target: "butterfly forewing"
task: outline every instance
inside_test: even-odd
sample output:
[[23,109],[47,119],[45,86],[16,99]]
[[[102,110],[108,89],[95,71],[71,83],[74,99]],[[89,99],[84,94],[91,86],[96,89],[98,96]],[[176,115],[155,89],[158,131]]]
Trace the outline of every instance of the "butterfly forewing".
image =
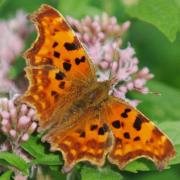
[[[58,150],[62,152],[64,157],[65,163],[63,169],[66,172],[70,171],[74,165],[78,162],[83,161],[88,161],[95,165],[100,166],[104,165],[106,155],[109,151],[111,147],[112,143],[112,138],[109,129],[107,125],[103,120],[103,118],[99,115],[99,111],[95,111],[94,109],[89,109],[79,116],[75,115],[75,116],[71,115],[67,121],[67,122],[71,122],[68,126],[62,128],[62,123],[60,123],[46,135],[43,139],[51,144],[51,150]],[[76,123],[74,125],[72,122]]]
[[70,103],[70,100],[76,99],[83,88],[89,86],[89,83],[96,80],[96,77],[94,72],[94,68],[91,63],[87,54],[76,36],[61,14],[60,14],[53,8],[47,5],[42,5],[39,10],[30,16],[30,18],[35,24],[39,33],[37,39],[30,49],[25,52],[24,56],[26,59],[28,65],[26,69],[28,79],[30,84],[28,89],[24,96],[21,99],[22,102],[25,102],[31,105],[37,110],[40,128],[42,128],[48,125],[52,122],[51,116],[55,113],[57,107],[60,107],[65,104]]

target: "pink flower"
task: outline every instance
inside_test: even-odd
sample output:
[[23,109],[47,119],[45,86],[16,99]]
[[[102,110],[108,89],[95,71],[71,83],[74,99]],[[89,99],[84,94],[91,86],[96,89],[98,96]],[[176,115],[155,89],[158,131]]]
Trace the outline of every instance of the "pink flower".
[[[105,13],[100,16],[90,17],[88,16],[83,19],[79,21],[72,18],[73,17],[68,17],[68,21],[75,31],[77,35],[83,43],[87,50],[91,58],[96,67],[97,71],[97,76],[99,81],[103,81],[112,78],[116,79],[116,82],[113,86],[109,93],[115,96],[120,98],[127,99],[126,95],[128,91],[134,90],[144,94],[150,92],[146,86],[147,81],[153,78],[153,75],[149,71],[147,67],[145,67],[140,71],[138,65],[139,61],[135,54],[135,50],[131,46],[129,42],[127,48],[121,49],[122,41],[122,36],[128,29],[130,25],[129,20],[121,25],[118,25],[115,17],[110,17]],[[130,102],[135,106],[140,101],[134,100]]]
[[6,21],[2,20],[0,20],[0,32],[1,36],[0,41],[0,83],[1,81],[0,87],[0,91],[3,92],[8,92],[10,88],[11,89],[16,92],[17,88],[13,81],[8,78],[9,68],[10,70],[11,65],[16,59],[17,55],[18,57],[22,51],[24,47],[24,43],[25,37],[33,30],[27,26],[26,14],[22,11],[18,11],[15,17],[15,18]]
[[29,134],[33,133],[37,126],[37,124],[34,120],[35,111],[27,106],[28,105],[23,104],[19,106],[16,106],[14,103],[14,99],[9,100],[6,98],[1,98],[0,101],[0,115],[1,129],[3,133],[7,136],[12,143],[18,143],[14,145],[16,146],[22,142],[23,141],[27,141],[29,138]]

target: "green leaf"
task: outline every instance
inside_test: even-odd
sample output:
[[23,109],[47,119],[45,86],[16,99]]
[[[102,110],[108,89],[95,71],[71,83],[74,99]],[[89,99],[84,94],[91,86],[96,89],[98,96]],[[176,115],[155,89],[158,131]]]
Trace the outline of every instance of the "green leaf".
[[[178,73],[179,71],[180,63],[179,59],[180,55],[180,33],[178,33],[177,40],[173,43],[171,43],[158,29],[151,25],[142,21],[137,21],[137,20],[132,22],[132,25],[129,30],[129,35],[128,41],[135,47],[136,53],[140,61],[141,68],[143,66],[147,66],[155,75],[155,79],[163,82],[164,83],[168,84],[168,86],[172,86],[176,87],[180,89],[180,77]],[[151,89],[154,90],[155,92],[155,89]]]
[[60,161],[59,156],[58,156],[54,154],[50,154],[52,155],[43,156],[45,157],[35,159],[31,161],[32,164],[36,164],[47,165],[61,165],[62,163],[62,161]]
[[175,180],[179,180],[180,174],[180,170],[179,172],[180,166],[180,165],[175,165],[177,166],[174,166],[170,169],[164,170],[161,172],[157,171],[143,172],[135,174],[125,172],[124,174],[123,172],[123,180],[168,180],[170,179]]
[[170,162],[170,165],[180,164],[180,144],[176,145],[175,144],[176,153],[177,153],[175,158]]
[[2,6],[5,1],[6,0],[0,0],[0,8]]
[[21,145],[21,147],[35,158],[31,163],[37,164],[52,165],[58,165],[62,164],[62,159],[61,161],[59,153],[55,153],[49,152],[46,150],[45,144],[42,143],[39,137],[35,136],[31,136],[29,140]]
[[13,171],[9,170],[7,171],[0,176],[0,180],[10,180],[11,178],[12,172]]
[[168,121],[170,122],[175,121],[179,121],[180,119],[180,113],[179,109],[180,105],[180,92],[176,89],[164,84],[154,80],[153,80],[148,83],[148,86],[150,90],[150,91],[154,91],[160,93],[161,95],[159,96],[151,94],[144,95],[136,93],[132,93],[130,97],[134,99],[138,99],[143,102],[139,104],[138,107],[145,115],[155,122],[163,122]]
[[34,157],[36,158],[40,158],[44,157],[45,152],[45,148],[38,137],[34,136],[31,136],[28,141],[25,142],[21,144],[21,147],[30,154]]
[[[38,168],[42,171],[43,177],[41,175],[37,177],[35,178],[37,179],[45,179],[60,180],[66,180],[67,178],[66,179],[67,174],[61,172],[61,171],[59,166],[41,166],[41,168]],[[73,179],[68,179],[71,180]]]
[[99,169],[91,167],[85,166],[84,165],[81,171],[81,174],[82,180],[103,180],[101,179],[106,180],[118,180],[123,179],[123,178],[120,173],[120,171],[118,172],[115,171],[110,168],[109,166],[107,167],[102,168],[98,170]]
[[130,163],[126,166],[125,171],[131,172],[134,173],[138,173],[138,171],[147,171],[156,170],[155,166],[154,166],[153,162],[152,162],[149,160],[142,158],[137,160],[136,160]]
[[176,39],[176,35],[177,33],[180,29],[180,12],[179,14],[180,9],[178,5],[177,0],[170,0],[172,1],[166,0],[139,0],[138,2],[131,6],[127,6],[127,11],[130,16],[135,17],[141,20],[149,23],[157,27],[170,41],[174,41]]
[[28,170],[29,167],[25,160],[15,154],[7,152],[1,152],[0,155],[0,160],[3,160],[9,163],[10,165],[15,167],[27,175],[29,171]]
[[42,0],[34,1],[36,0],[32,1],[18,0],[4,0],[0,13],[0,16],[3,17],[9,17],[9,15],[13,15],[17,10],[22,9],[27,12],[32,12],[36,10],[40,7],[41,4],[46,3],[50,5],[56,6],[57,5],[57,1],[51,0]]
[[[87,15],[92,15],[101,13],[101,10],[95,6],[94,7],[91,3],[91,0],[87,0],[79,1],[78,2],[73,0],[63,0],[59,1],[59,3],[58,8],[63,15],[69,15],[73,17],[79,18]],[[74,8],[75,6],[75,10]]]

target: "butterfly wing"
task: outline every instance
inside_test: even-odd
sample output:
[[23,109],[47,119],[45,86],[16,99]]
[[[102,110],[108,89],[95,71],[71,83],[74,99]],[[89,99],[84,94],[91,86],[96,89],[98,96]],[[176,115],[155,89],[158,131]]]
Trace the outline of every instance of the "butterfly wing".
[[156,165],[158,169],[163,169],[163,168],[170,158],[172,158],[175,154],[175,150],[171,142],[168,137],[157,128],[153,122],[152,122],[140,112],[136,109],[127,103],[114,97],[110,97],[110,99],[103,109],[101,113],[105,113],[106,119],[114,137],[114,141],[112,149],[108,154],[108,158],[110,162],[117,165],[122,170],[129,162],[141,157],[147,158],[153,161]]
[[40,127],[44,128],[46,126],[50,124],[51,118],[50,118],[54,112],[56,107],[61,107],[70,102],[78,96],[82,92],[84,87],[87,87],[89,83],[96,80],[95,72],[89,57],[81,44],[78,39],[75,35],[70,27],[65,20],[62,15],[53,8],[47,5],[42,5],[39,10],[30,16],[30,19],[34,22],[38,32],[38,36],[37,39],[30,49],[25,52],[24,56],[26,59],[27,64],[26,73],[30,84],[28,89],[25,94],[21,99],[21,101],[29,104],[34,107],[37,111],[39,119]]
[[98,111],[88,109],[80,115],[76,114],[75,115],[71,115],[70,119],[66,119],[66,122],[71,122],[66,127],[62,127],[61,123],[57,124],[55,129],[52,129],[43,139],[51,144],[51,150],[58,150],[62,152],[65,163],[64,162],[63,172],[69,172],[75,164],[81,161],[87,161],[95,165],[100,166],[104,165],[106,155],[110,149],[112,144],[108,126],[104,122]]

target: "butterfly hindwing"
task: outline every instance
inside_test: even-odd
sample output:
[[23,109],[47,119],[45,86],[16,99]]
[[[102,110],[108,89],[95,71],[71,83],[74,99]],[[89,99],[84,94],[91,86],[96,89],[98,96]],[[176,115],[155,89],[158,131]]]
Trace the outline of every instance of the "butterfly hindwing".
[[[51,144],[51,150],[58,150],[63,153],[63,157],[65,161],[63,170],[66,172],[70,171],[75,164],[81,161],[87,161],[95,165],[100,166],[104,165],[106,155],[109,151],[111,147],[112,142],[112,138],[109,131],[109,127],[107,125],[99,115],[99,113],[89,109],[79,116],[77,115],[70,115],[70,119],[66,119],[66,122],[72,122],[64,127],[62,121],[42,139]],[[75,122],[75,124],[72,123]]]
[[175,151],[173,146],[171,142],[168,137],[157,128],[154,123],[153,123],[140,112],[136,109],[127,103],[123,101],[113,97],[111,97],[109,101],[103,109],[103,112],[106,113],[106,119],[112,132],[114,139],[114,143],[111,151],[108,156],[110,162],[117,165],[122,170],[129,162],[133,160],[141,157],[145,157],[153,161],[156,165],[158,169],[163,169],[163,168],[170,158],[171,158],[175,155]]

